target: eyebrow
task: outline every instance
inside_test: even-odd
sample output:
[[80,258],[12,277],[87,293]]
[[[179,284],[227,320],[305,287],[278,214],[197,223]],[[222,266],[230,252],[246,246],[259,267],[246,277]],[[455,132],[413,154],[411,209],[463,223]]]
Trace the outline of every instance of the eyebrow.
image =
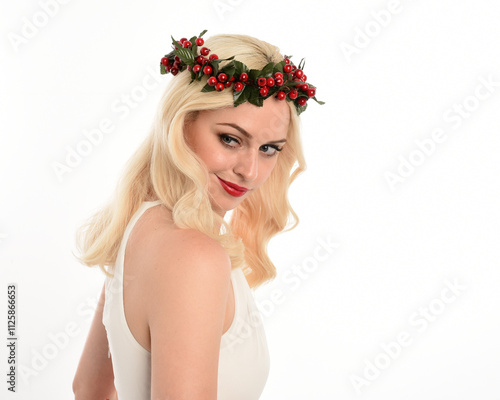
[[[245,136],[250,139],[254,138],[248,132],[238,125],[233,123],[218,123],[217,125],[229,126],[232,127],[237,130]],[[279,139],[281,140],[270,141],[267,143],[275,143],[286,142],[286,139]]]

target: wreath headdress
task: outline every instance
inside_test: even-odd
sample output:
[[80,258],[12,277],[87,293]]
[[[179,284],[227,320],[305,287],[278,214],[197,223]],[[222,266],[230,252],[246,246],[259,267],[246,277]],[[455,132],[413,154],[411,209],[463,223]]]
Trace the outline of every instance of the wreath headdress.
[[[316,87],[308,82],[303,70],[305,63],[303,58],[297,67],[290,59],[291,56],[284,56],[284,60],[275,64],[271,61],[261,70],[249,69],[246,65],[232,57],[220,60],[216,54],[210,54],[210,49],[203,47],[205,40],[201,37],[208,31],[204,30],[199,36],[194,36],[190,39],[183,38],[178,41],[172,37],[172,44],[173,50],[162,58],[160,62],[160,74],[170,73],[174,76],[187,69],[191,74],[192,78],[190,84],[195,80],[199,81],[206,76],[207,84],[202,88],[202,92],[222,91],[232,87],[235,107],[247,101],[257,106],[262,106],[265,99],[274,96],[280,100],[292,101],[296,107],[298,116],[306,110],[308,100],[312,99],[321,105],[325,103],[316,99]],[[223,67],[219,67],[222,61],[228,61]]]

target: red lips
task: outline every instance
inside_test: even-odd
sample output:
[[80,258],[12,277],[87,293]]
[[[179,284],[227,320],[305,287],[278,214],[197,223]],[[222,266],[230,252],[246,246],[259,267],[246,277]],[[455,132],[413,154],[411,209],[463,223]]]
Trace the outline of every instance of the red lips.
[[245,194],[248,190],[247,188],[242,187],[230,182],[225,181],[218,177],[222,187],[226,190],[226,192],[235,197],[239,197]]

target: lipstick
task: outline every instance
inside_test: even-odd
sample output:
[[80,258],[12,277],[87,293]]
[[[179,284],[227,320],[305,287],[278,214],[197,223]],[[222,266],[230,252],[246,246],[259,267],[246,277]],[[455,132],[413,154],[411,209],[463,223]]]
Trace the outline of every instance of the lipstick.
[[226,190],[226,192],[235,197],[239,197],[245,194],[248,190],[247,188],[241,187],[233,183],[229,182],[223,180],[217,176],[220,182],[222,187]]

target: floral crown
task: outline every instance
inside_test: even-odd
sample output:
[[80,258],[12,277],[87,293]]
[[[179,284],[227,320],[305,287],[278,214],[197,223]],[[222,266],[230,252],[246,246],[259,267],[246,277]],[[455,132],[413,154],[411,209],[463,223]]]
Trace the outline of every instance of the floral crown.
[[[201,92],[221,91],[232,86],[235,107],[247,101],[261,108],[265,99],[274,95],[280,100],[292,101],[296,107],[298,116],[307,108],[307,101],[311,98],[321,105],[325,103],[316,99],[316,87],[306,82],[307,78],[303,71],[305,63],[303,58],[298,66],[294,65],[289,56],[285,56],[283,61],[276,64],[270,62],[262,70],[250,69],[240,61],[234,60],[234,56],[226,59],[219,59],[216,54],[210,54],[210,49],[203,47],[205,40],[201,37],[206,33],[205,29],[198,37],[194,36],[190,40],[183,38],[177,41],[172,37],[172,46],[174,50],[162,58],[160,64],[161,74],[170,73],[174,76],[186,69],[190,71],[192,79],[190,84],[195,80],[199,81],[207,75],[208,80]],[[223,61],[228,61],[222,68],[218,65]]]

